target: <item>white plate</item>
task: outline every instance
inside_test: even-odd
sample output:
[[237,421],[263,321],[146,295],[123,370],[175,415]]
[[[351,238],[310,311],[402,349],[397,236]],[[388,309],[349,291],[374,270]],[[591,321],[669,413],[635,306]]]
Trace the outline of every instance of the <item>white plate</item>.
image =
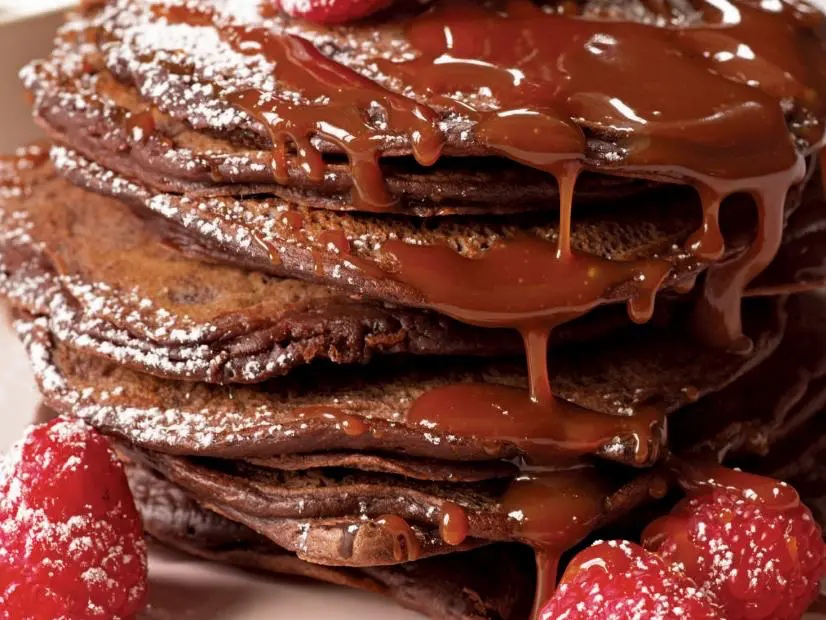
[[[289,579],[278,579],[199,561],[160,549],[153,549],[150,555],[150,608],[145,617],[154,620],[259,620],[280,618],[294,620],[418,620],[420,615],[402,610],[384,598],[342,588]],[[9,153],[17,146],[41,136],[29,119],[30,111],[16,77],[18,69],[30,59],[42,56],[48,51],[53,34],[60,21],[59,14],[44,14],[27,18],[4,19],[0,10],[0,153]],[[32,419],[39,400],[24,351],[4,319],[0,328],[0,416],[0,451],[13,443]]]

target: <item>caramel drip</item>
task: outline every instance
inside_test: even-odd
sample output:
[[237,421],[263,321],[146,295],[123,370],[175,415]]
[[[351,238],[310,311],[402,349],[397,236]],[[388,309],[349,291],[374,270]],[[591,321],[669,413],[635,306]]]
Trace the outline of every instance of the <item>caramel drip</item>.
[[321,233],[319,237],[320,243],[332,252],[341,256],[348,256],[351,252],[351,246],[346,234],[340,229],[328,230]]
[[[705,23],[686,27],[656,27],[632,22],[579,19],[547,12],[528,0],[502,0],[488,4],[460,0],[436,2],[404,23],[405,40],[400,61],[366,55],[359,63],[380,68],[382,84],[403,84],[450,113],[469,119],[473,141],[502,156],[569,180],[572,167],[691,183],[701,191],[704,217],[703,226],[690,240],[688,248],[705,261],[721,257],[724,248],[717,220],[720,203],[735,192],[762,193],[768,179],[783,194],[800,179],[798,158],[781,101],[795,101],[814,113],[794,131],[814,147],[822,143],[826,70],[820,60],[825,50],[812,18],[802,18],[799,10],[784,4],[771,12],[748,3],[725,0],[698,3]],[[202,8],[157,5],[153,11],[168,21],[213,27],[238,53],[261,56],[277,67],[278,93],[247,88],[228,94],[228,100],[261,122],[272,137],[274,174],[281,183],[289,182],[287,147],[293,145],[299,165],[311,179],[322,179],[326,165],[312,138],[321,137],[348,154],[354,179],[354,202],[373,211],[391,205],[379,164],[378,138],[391,134],[409,139],[414,156],[425,166],[438,160],[444,140],[437,126],[438,114],[412,97],[400,95],[323,55],[311,42],[279,29],[229,23],[229,19]],[[725,345],[743,345],[737,310],[744,283],[764,266],[770,243],[747,259],[735,260],[712,278],[718,282],[706,287],[708,309],[699,309],[698,325],[721,323],[709,328],[708,340]],[[594,158],[582,128],[617,143],[614,155]],[[771,227],[783,209],[780,201],[761,199],[761,224]],[[644,299],[631,308],[643,316],[651,309]],[[771,238],[765,230],[757,238]],[[722,287],[735,292],[723,296]]]
[[403,562],[414,561],[419,558],[421,553],[420,544],[415,532],[407,521],[398,515],[389,514],[380,517],[375,521],[381,528],[393,537],[394,541],[394,559],[398,562]]
[[535,545],[535,556],[537,576],[531,617],[537,620],[541,617],[541,613],[555,593],[561,555],[565,551],[554,548],[543,548]]
[[662,438],[664,419],[662,411],[647,408],[628,416],[609,415],[589,410],[557,398],[544,402],[533,402],[523,389],[490,383],[464,383],[442,386],[426,392],[416,399],[406,415],[407,422],[433,433],[478,439],[491,447],[513,444],[534,464],[558,464],[561,458],[601,452],[610,447],[629,446],[633,462],[644,466],[657,458]]
[[555,589],[559,558],[563,552],[575,545],[597,526],[604,513],[604,499],[607,490],[588,468],[563,471],[552,471],[520,476],[511,484],[502,501],[502,509],[514,523],[517,539],[529,544],[536,552],[537,578],[533,617],[539,618],[539,612],[547,603]]
[[[743,351],[751,350],[751,341],[743,334],[741,320],[741,301],[747,286],[772,260],[780,247],[785,220],[784,207],[790,184],[779,180],[775,186],[765,185],[752,192],[757,207],[757,224],[754,238],[747,250],[741,255],[721,264],[712,265],[707,271],[703,295],[699,300],[694,318],[694,325],[701,338],[712,345]],[[803,175],[804,163],[801,157],[795,178],[799,180]]]
[[361,417],[349,414],[332,407],[320,406],[303,406],[295,410],[295,419],[299,420],[308,419],[320,418],[328,422],[335,427],[341,429],[347,436],[360,436],[368,432],[369,428],[367,422]]
[[[433,110],[407,97],[391,92],[373,81],[323,55],[311,42],[298,36],[262,27],[221,24],[219,18],[208,10],[187,5],[169,6],[157,5],[154,12],[170,22],[212,26],[240,54],[261,56],[273,65],[280,92],[251,88],[228,94],[226,99],[265,126],[273,145],[272,171],[277,182],[285,185],[290,181],[288,151],[290,144],[294,147],[298,166],[304,169],[311,180],[322,181],[326,168],[322,153],[312,141],[315,136],[334,144],[348,155],[354,182],[353,203],[366,210],[382,210],[395,203],[386,188],[378,160],[380,139],[384,133],[379,127],[386,123],[392,131],[410,138],[413,155],[419,164],[429,167],[439,159],[443,145],[443,138],[437,126],[438,117]],[[297,93],[306,100],[297,102],[282,90]]]
[[[625,447],[630,445],[635,463],[642,465],[655,461],[664,435],[664,414],[650,408],[629,417],[604,415],[553,397],[548,369],[548,342],[552,328],[608,301],[610,293],[624,286],[628,289],[628,312],[636,322],[650,319],[656,293],[670,271],[670,264],[659,260],[616,261],[573,250],[571,240],[574,185],[580,169],[579,164],[547,162],[548,170],[556,173],[560,190],[560,225],[556,243],[535,238],[516,239],[490,248],[479,258],[465,258],[447,246],[416,246],[393,240],[382,248],[396,260],[398,269],[392,276],[418,289],[429,306],[462,321],[488,327],[513,327],[522,333],[528,361],[529,391],[491,383],[467,383],[434,388],[418,398],[408,412],[406,420],[431,432],[480,439],[493,450],[504,443],[517,446],[529,463],[550,465],[573,455],[598,453],[626,457]],[[557,476],[531,476],[517,479],[507,490],[503,503],[508,514],[519,515],[519,535],[536,550],[538,575],[535,614],[544,606],[554,589],[559,555],[583,537],[601,509],[600,496],[584,486],[578,490],[560,489]],[[440,530],[447,543],[454,530]],[[560,515],[562,523],[547,515],[548,511]],[[607,451],[621,445],[621,454]],[[546,167],[545,162],[537,161],[537,167]]]
[[[601,169],[650,173],[679,180],[748,179],[788,168],[795,155],[779,100],[789,97],[823,111],[824,73],[817,60],[823,49],[815,34],[786,12],[776,16],[741,3],[724,3],[729,12],[722,14],[710,3],[703,5],[709,25],[684,28],[653,27],[636,23],[577,19],[546,13],[528,0],[510,0],[491,6],[469,2],[436,2],[429,11],[408,21],[407,38],[416,55],[405,62],[381,64],[384,71],[420,92],[442,95],[444,105],[457,104],[451,93],[476,93],[483,85],[498,104],[492,112],[461,97],[463,112],[479,122],[478,137],[512,159],[546,167],[557,161],[582,158],[584,141],[576,119],[596,131],[622,132],[625,154],[615,163],[599,164]],[[496,124],[495,138],[507,137],[504,145],[490,136],[490,122]],[[823,130],[818,122],[808,136],[818,139]]]
[[632,317],[644,321],[651,300],[669,272],[669,262],[655,260],[616,261],[576,251],[561,255],[553,243],[535,237],[527,237],[495,244],[479,258],[465,258],[447,246],[417,246],[394,240],[385,243],[382,249],[396,260],[397,268],[392,277],[416,288],[432,308],[461,321],[484,327],[511,327],[519,329],[550,328],[579,316],[598,306],[611,301],[610,294],[622,287],[634,288],[631,296]]
[[470,526],[467,513],[464,508],[453,502],[445,501],[440,508],[439,529],[440,535],[445,542],[450,545],[455,546],[462,544],[468,536],[470,530]]
[[147,143],[150,138],[156,131],[156,125],[154,117],[151,111],[147,110],[133,113],[126,119],[126,128],[129,138],[135,143],[143,145]]
[[557,254],[560,260],[569,260],[572,253],[572,218],[575,184],[580,171],[579,165],[569,164],[563,168],[562,172],[555,175],[559,186],[559,206],[560,210],[559,223],[559,230],[557,244]]
[[676,292],[680,294],[687,294],[693,290],[697,283],[697,275],[693,275],[680,281],[674,284],[673,289]]
[[529,389],[530,400],[537,405],[552,406],[554,401],[551,389],[551,382],[547,363],[549,339],[552,330],[541,327],[522,330],[523,341],[528,365]]
[[719,217],[722,197],[716,192],[702,186],[699,190],[702,205],[703,221],[700,229],[689,238],[686,244],[686,250],[690,251],[695,257],[705,261],[717,261],[723,256],[725,249],[725,241],[720,228]]
[[253,242],[266,252],[269,260],[273,265],[281,265],[282,263],[279,250],[276,246],[265,239],[261,236],[253,233],[252,238]]
[[[527,165],[552,172],[565,162],[578,162],[583,167],[625,174],[639,174],[691,183],[700,190],[704,224],[687,243],[688,249],[703,261],[718,260],[726,249],[718,222],[720,205],[726,196],[742,191],[757,194],[761,228],[753,251],[720,270],[706,291],[715,312],[699,310],[701,326],[713,321],[706,339],[722,346],[743,346],[738,303],[746,284],[763,268],[774,244],[775,224],[782,217],[783,202],[766,195],[767,186],[783,195],[802,178],[798,157],[779,101],[792,98],[814,111],[819,118],[799,134],[816,147],[822,140],[826,75],[819,60],[824,47],[813,31],[786,7],[777,15],[735,1],[702,5],[709,26],[683,28],[653,28],[635,23],[576,20],[560,15],[547,14],[526,0],[511,0],[493,10],[477,3],[440,3],[408,24],[408,39],[418,53],[414,60],[382,67],[389,73],[399,75],[418,92],[475,92],[483,84],[500,106],[492,112],[481,106],[466,105],[463,111],[478,123],[477,137],[493,151]],[[589,162],[582,132],[573,119],[580,119],[594,131],[624,132],[622,156],[597,165]]]

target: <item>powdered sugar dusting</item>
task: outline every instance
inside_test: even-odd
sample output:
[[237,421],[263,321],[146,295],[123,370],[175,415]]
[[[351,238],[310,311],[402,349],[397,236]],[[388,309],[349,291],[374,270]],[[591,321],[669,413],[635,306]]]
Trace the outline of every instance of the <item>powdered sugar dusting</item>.
[[675,620],[681,618],[688,620],[715,620],[721,617],[715,600],[702,591],[683,573],[670,569],[661,558],[628,541],[614,540],[596,542],[573,559],[556,593],[541,615],[541,620],[586,620],[597,618],[616,620]]
[[91,387],[81,390],[73,389],[52,363],[51,352],[47,344],[50,337],[48,322],[44,317],[30,321],[16,321],[15,326],[29,353],[30,360],[44,396],[61,410],[65,410],[99,428],[108,429],[120,434],[127,434],[130,440],[141,445],[149,445],[173,450],[184,441],[205,450],[210,448],[219,437],[223,445],[231,444],[243,437],[247,439],[264,438],[281,430],[280,426],[272,423],[270,411],[266,408],[251,412],[222,412],[220,416],[210,411],[192,411],[151,407],[142,408],[119,404],[105,405],[107,399],[114,399],[122,394],[122,387],[105,393]]
[[[299,105],[328,102],[329,96],[312,97],[296,90],[297,86],[278,82],[279,71],[273,60],[253,49],[238,48],[219,34],[218,28],[257,27],[276,33],[300,35],[329,57],[369,79],[412,98],[424,99],[409,89],[398,77],[392,77],[381,70],[381,60],[410,57],[409,44],[403,41],[390,41],[388,50],[369,37],[352,37],[345,33],[312,29],[262,10],[259,0],[160,0],[150,3],[115,0],[86,15],[73,15],[63,30],[49,59],[32,63],[21,72],[22,81],[35,97],[35,109],[51,115],[75,114],[86,119],[110,119],[104,138],[112,139],[124,111],[96,87],[101,77],[83,69],[92,60],[123,83],[133,85],[142,101],[197,130],[207,130],[219,136],[239,132],[256,133],[264,140],[270,139],[264,128],[241,109],[229,103],[229,94],[256,89],[266,92],[267,96]],[[375,137],[391,149],[408,149],[413,139],[387,126],[387,111],[375,103],[364,111]],[[267,149],[249,151],[249,157],[241,149],[227,148],[220,154],[226,158],[226,170],[241,167],[249,169],[269,160]],[[198,14],[209,15],[213,24],[183,23],[166,17],[169,8],[184,7]],[[180,165],[194,170],[204,163],[183,148],[172,148],[166,154]],[[455,126],[466,122],[458,106],[451,123]],[[83,33],[101,33],[94,44]],[[313,135],[313,143],[318,147],[325,141]]]

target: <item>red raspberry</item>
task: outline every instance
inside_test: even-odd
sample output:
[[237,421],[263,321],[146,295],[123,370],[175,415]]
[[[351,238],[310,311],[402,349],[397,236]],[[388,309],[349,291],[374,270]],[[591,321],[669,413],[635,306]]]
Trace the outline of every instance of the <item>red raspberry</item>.
[[[713,594],[724,609],[727,620],[799,620],[816,596],[820,580],[826,573],[826,549],[820,529],[793,489],[782,483],[735,472],[729,472],[748,484],[736,487],[718,487],[682,501],[670,515],[651,524],[643,535],[646,547],[657,550],[664,559],[680,567],[706,591]],[[761,493],[756,493],[757,484],[762,487]]]
[[659,620],[678,617],[693,620],[717,620],[721,617],[714,600],[702,594],[692,581],[684,574],[671,569],[661,558],[628,541],[609,541],[596,543],[578,554],[570,563],[553,598],[540,614],[541,620],[613,620],[632,618],[644,620]]
[[290,16],[305,19],[313,22],[326,24],[341,23],[362,19],[388,6],[392,0],[279,0],[281,9]]
[[0,465],[0,617],[24,620],[83,620],[122,618],[134,616],[143,606],[147,588],[146,571],[146,551],[140,520],[121,465],[104,437],[80,421],[57,418],[49,423],[31,428]]

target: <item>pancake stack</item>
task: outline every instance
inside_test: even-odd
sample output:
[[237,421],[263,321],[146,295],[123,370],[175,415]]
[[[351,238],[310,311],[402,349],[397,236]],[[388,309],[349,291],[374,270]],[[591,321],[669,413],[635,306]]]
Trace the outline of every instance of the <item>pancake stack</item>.
[[381,592],[437,619],[526,619],[548,599],[568,552],[607,530],[630,536],[679,495],[671,469],[711,457],[789,480],[814,503],[826,488],[826,296],[826,210],[816,169],[826,120],[826,46],[818,34],[821,15],[802,2],[531,2],[527,0],[399,2],[364,23],[327,27],[290,19],[258,0],[110,0],[84,3],[59,32],[52,56],[25,67],[21,76],[52,144],[25,148],[0,163],[0,286],[11,305],[48,407],[86,420],[118,442],[149,535],[202,557]]

